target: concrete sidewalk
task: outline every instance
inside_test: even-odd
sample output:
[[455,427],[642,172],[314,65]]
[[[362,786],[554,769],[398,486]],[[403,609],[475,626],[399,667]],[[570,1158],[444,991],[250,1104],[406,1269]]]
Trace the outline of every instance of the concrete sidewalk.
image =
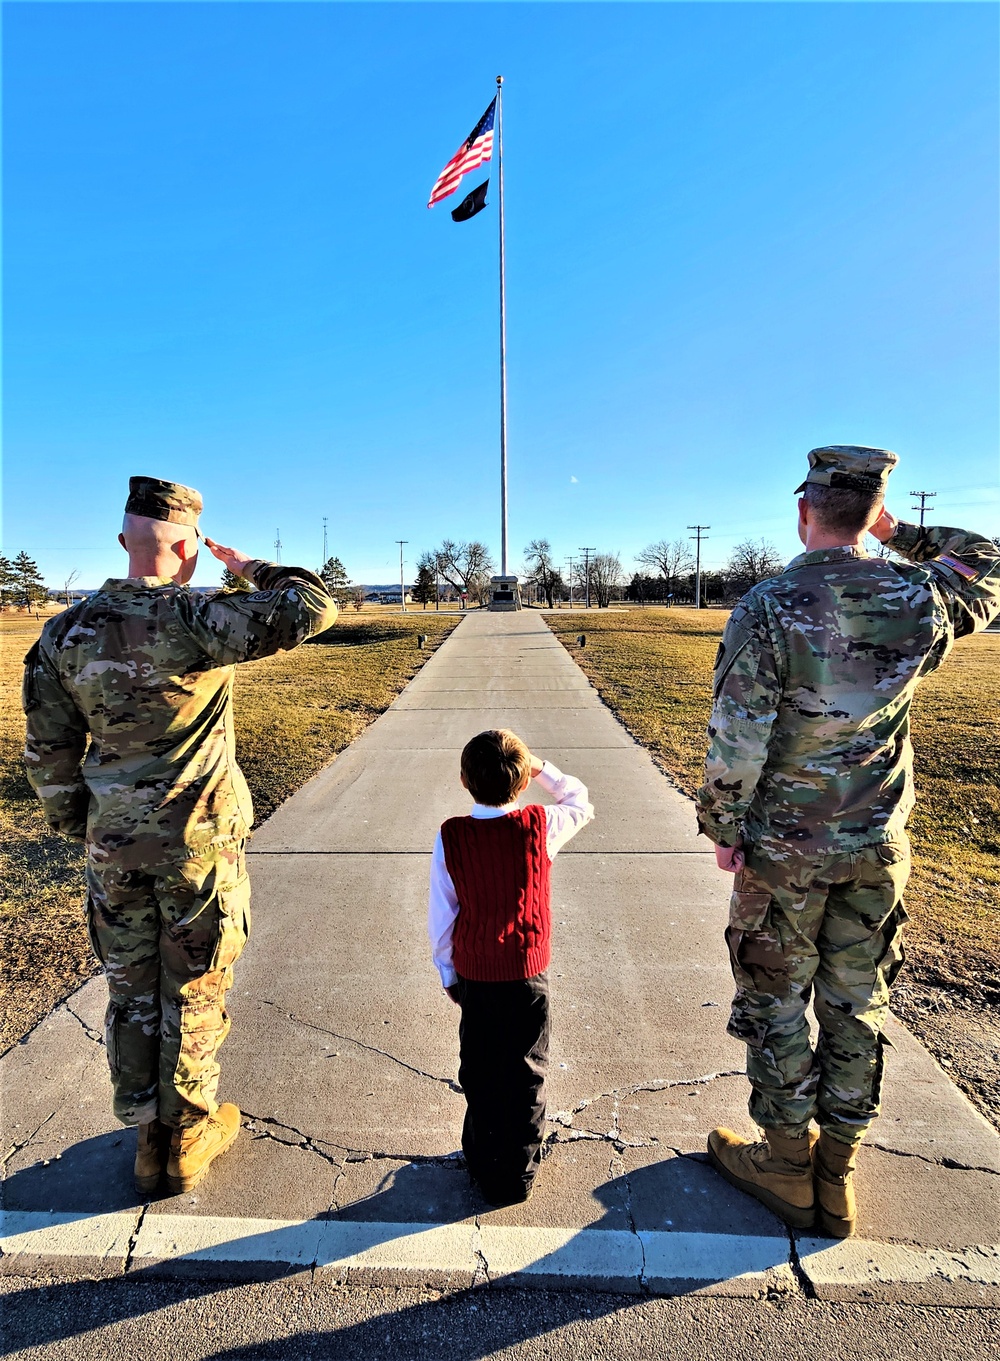
[[[716,1177],[703,1156],[705,1133],[720,1121],[749,1134],[742,1048],[724,1034],[732,986],[722,939],[730,882],[695,835],[691,807],[617,723],[539,614],[469,615],[392,706],[353,746],[274,815],[253,840],[254,935],[238,970],[220,1094],[245,1109],[245,1134],[195,1194],[140,1207],[129,1188],[134,1136],[113,1125],[100,1030],[106,991],[102,979],[87,984],[0,1062],[5,1108],[7,1243],[12,1270],[190,1271],[227,1276],[313,1268],[340,1280],[461,1284],[502,1279],[667,1292],[703,1289],[732,1294],[809,1289],[824,1297],[1000,1303],[1000,1138],[902,1027],[894,1023],[884,1115],[864,1149],[860,1171],[863,1239],[847,1244],[792,1239],[780,1221]],[[553,1038],[549,1154],[529,1204],[493,1212],[474,1196],[457,1156],[463,1104],[455,1083],[458,1013],[438,986],[424,933],[429,850],[441,819],[469,807],[458,781],[458,752],[476,730],[504,725],[589,785],[598,817],[559,857],[553,874]]]

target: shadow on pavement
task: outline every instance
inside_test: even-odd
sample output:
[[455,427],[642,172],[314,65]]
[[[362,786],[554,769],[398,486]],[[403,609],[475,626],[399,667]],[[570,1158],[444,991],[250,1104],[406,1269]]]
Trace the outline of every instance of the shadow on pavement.
[[[229,1245],[244,1261],[231,1264],[198,1260],[198,1254],[128,1271],[126,1276],[87,1282],[87,1308],[61,1306],[60,1295],[73,1301],[81,1283],[72,1281],[8,1292],[5,1298],[5,1355],[18,1349],[47,1346],[88,1331],[152,1314],[172,1301],[208,1298],[240,1278],[258,1283],[286,1280],[309,1270],[311,1265],[255,1259],[280,1256],[283,1242],[301,1244],[303,1225],[248,1235]],[[673,1157],[614,1178],[594,1189],[596,1217],[585,1227],[590,1232],[621,1226],[621,1204],[629,1205],[635,1227],[730,1235],[746,1222],[745,1198],[730,1190],[699,1158]],[[458,1309],[458,1302],[504,1285],[503,1278],[491,1282],[326,1332],[296,1333],[294,1356],[353,1357],[399,1356],[402,1343],[418,1341],[432,1324],[438,1330],[442,1311]],[[548,1311],[498,1310],[486,1337],[466,1319],[460,1349],[448,1353],[473,1361],[585,1316],[588,1320],[629,1307],[640,1297],[577,1287],[560,1296],[559,1321],[548,1321]],[[388,1242],[416,1221],[399,1218],[421,1196],[419,1165],[407,1165],[387,1183],[338,1214],[317,1215],[314,1224],[341,1218],[370,1226],[369,1243]],[[131,1206],[129,1178],[121,1177],[122,1193],[108,1195],[107,1179],[118,1160],[115,1135],[89,1140],[63,1156],[75,1158],[75,1176],[88,1174],[101,1182],[100,1211]],[[484,1226],[493,1222],[464,1178],[447,1172],[454,1184],[454,1202],[435,1223],[459,1223],[478,1212]],[[275,1356],[279,1338],[205,1352],[205,1361],[262,1361]],[[26,1199],[23,1178],[29,1177],[33,1210],[44,1204],[44,1169],[31,1169],[11,1177],[12,1198],[22,1207]],[[787,1254],[787,1238],[780,1223],[762,1211],[765,1220],[742,1231],[774,1237],[776,1261]],[[535,1266],[543,1270],[559,1253],[539,1258]],[[170,1210],[168,1201],[152,1205],[151,1214]],[[674,1292],[683,1295],[705,1283],[701,1280]]]

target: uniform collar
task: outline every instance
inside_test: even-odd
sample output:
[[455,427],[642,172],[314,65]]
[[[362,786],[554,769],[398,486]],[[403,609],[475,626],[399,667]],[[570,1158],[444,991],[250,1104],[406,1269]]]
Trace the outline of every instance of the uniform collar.
[[172,578],[165,577],[144,576],[133,578],[108,579],[101,588],[102,591],[155,589],[163,587],[176,585]]
[[818,550],[802,553],[789,562],[785,570],[790,571],[809,565],[863,559],[867,559],[870,555],[860,546],[842,546],[833,548]]

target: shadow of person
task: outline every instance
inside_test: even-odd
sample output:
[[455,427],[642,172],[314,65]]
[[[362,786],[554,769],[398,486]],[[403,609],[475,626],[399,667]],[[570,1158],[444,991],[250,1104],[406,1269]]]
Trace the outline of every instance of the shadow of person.
[[[732,1240],[742,1234],[757,1254],[750,1266],[760,1268],[760,1240],[773,1241],[773,1262],[788,1260],[788,1235],[778,1220],[716,1176],[701,1154],[626,1169],[592,1191],[596,1216],[583,1228],[570,1228],[559,1246],[540,1249],[534,1260],[521,1230],[519,1270],[511,1276],[485,1266],[483,1283],[330,1329],[300,1331],[291,1338],[282,1333],[280,1353],[275,1338],[235,1344],[206,1356],[204,1361],[273,1361],[274,1355],[395,1358],[425,1349],[428,1335],[449,1329],[449,1355],[475,1361],[576,1320],[589,1320],[632,1307],[646,1290],[636,1274],[630,1295],[596,1273],[573,1277],[574,1246],[582,1233],[589,1235],[585,1256],[593,1263],[595,1236],[608,1231],[608,1248],[597,1257],[612,1264],[617,1247],[631,1235],[653,1230],[659,1239],[702,1243],[703,1278],[679,1278],[663,1293],[682,1294],[749,1268],[732,1252]],[[124,1277],[86,1282],[86,1308],[60,1306],[58,1297],[82,1290],[79,1281],[7,1293],[7,1349],[47,1346],[81,1333],[155,1312],[169,1302],[225,1293],[232,1281],[273,1282],[313,1276],[317,1292],[324,1290],[322,1235],[339,1219],[367,1246],[378,1246],[441,1225],[463,1223],[504,1230],[473,1190],[458,1158],[404,1165],[373,1181],[372,1191],[351,1204],[295,1225],[277,1224],[229,1239],[224,1261],[194,1251],[148,1267],[131,1265]],[[536,1286],[562,1285],[558,1294],[527,1292],[528,1305],[483,1301],[532,1283]],[[121,1206],[105,1188],[90,1210],[82,1184],[76,1196],[80,1218]],[[730,1243],[726,1262],[712,1274],[712,1239]],[[102,1154],[82,1147],[75,1165],[74,1180]],[[247,1305],[246,1331],[259,1330],[259,1321]],[[328,1278],[332,1286],[344,1278],[335,1264]],[[169,1213],[169,1202],[160,1202],[149,1214]],[[99,1147],[115,1135],[85,1142]],[[540,1213],[534,1227],[551,1227]],[[623,1206],[632,1229],[623,1231]]]
[[49,1157],[41,1159],[6,1176],[3,1187],[3,1206],[5,1211],[78,1213],[82,1216],[133,1210],[138,1213],[144,1201],[134,1190],[132,1176],[136,1137],[134,1131],[121,1127],[75,1143]]

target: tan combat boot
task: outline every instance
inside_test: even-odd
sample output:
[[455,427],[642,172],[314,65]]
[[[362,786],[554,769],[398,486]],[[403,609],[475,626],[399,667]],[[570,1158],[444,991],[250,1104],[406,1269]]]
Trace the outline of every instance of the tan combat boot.
[[708,1136],[708,1151],[712,1165],[733,1185],[756,1198],[790,1225],[797,1228],[809,1228],[814,1224],[815,1205],[809,1134],[793,1138],[784,1136],[773,1130],[764,1130],[766,1142],[750,1143],[726,1128],[718,1128]]
[[156,1119],[137,1126],[138,1139],[134,1165],[134,1183],[136,1191],[145,1196],[154,1194],[159,1187],[166,1161],[170,1130]]
[[813,1152],[813,1159],[817,1200],[817,1225],[825,1235],[837,1238],[853,1237],[856,1221],[856,1203],[853,1185],[853,1174],[861,1138],[850,1144],[839,1141],[822,1131]]
[[213,1160],[226,1150],[234,1140],[240,1129],[241,1114],[239,1108],[229,1102],[219,1106],[214,1115],[206,1117],[193,1127],[175,1130],[172,1137],[166,1172],[167,1187],[172,1195],[192,1190],[204,1176]]

